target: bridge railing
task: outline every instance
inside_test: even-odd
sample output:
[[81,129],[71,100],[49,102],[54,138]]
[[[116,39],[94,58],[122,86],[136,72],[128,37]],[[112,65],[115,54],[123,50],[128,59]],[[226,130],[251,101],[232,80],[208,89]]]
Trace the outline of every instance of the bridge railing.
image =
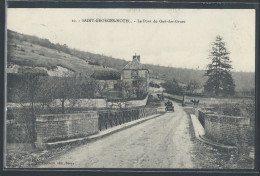
[[115,126],[119,125],[135,120],[148,116],[158,113],[156,112],[158,111],[154,108],[139,108],[137,109],[130,109],[116,110],[102,111],[98,112],[98,127],[100,131]]

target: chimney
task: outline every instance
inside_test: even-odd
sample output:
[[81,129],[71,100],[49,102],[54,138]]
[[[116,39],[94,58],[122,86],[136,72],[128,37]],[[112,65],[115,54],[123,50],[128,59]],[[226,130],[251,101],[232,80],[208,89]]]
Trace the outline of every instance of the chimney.
[[140,55],[136,55],[136,53],[133,57],[133,60],[136,59],[140,62]]
[[136,56],[138,61],[140,62],[140,55],[138,56]]

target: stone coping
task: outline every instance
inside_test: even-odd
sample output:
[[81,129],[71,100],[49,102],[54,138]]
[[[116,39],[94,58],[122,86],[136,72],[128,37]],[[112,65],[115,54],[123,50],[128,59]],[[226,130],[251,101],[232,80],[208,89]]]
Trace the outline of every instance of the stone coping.
[[197,110],[203,113],[208,116],[223,117],[228,118],[232,118],[243,119],[245,119],[243,118],[248,119],[248,117],[237,116],[223,115],[216,113],[218,112],[209,111],[205,111]]
[[71,113],[61,114],[62,113],[56,114],[43,114],[38,116],[49,116],[62,115],[69,115],[82,114],[95,113],[97,112],[95,111],[82,111],[80,112]]
[[222,123],[238,123],[242,125],[243,124],[249,125],[250,121],[250,119],[246,117],[236,116],[223,115],[217,114],[213,113],[215,114],[204,112],[199,110],[199,112],[203,113],[204,115],[203,117],[208,120]]
[[82,113],[65,114],[55,114],[41,115],[37,116],[36,121],[39,122],[56,121],[62,121],[77,120],[89,118],[89,117],[94,118],[98,118],[97,112],[92,111],[94,112]]

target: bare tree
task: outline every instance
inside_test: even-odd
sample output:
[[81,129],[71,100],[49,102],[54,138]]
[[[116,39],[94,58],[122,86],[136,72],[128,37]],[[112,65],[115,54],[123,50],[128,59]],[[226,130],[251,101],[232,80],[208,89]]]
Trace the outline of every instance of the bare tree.
[[[81,86],[77,85],[77,78],[72,76],[68,76],[64,74],[62,77],[58,77],[56,81],[57,81],[53,93],[54,93],[54,97],[61,103],[61,111],[63,114],[66,113],[67,108],[73,108],[77,102],[80,96],[80,91],[79,93],[80,87]],[[66,103],[68,103],[68,107],[66,107]]]
[[36,120],[36,116],[39,112],[39,104],[36,104],[41,100],[43,100],[44,94],[40,91],[42,86],[43,81],[46,77],[46,73],[44,73],[25,72],[27,73],[24,73],[19,76],[21,80],[20,85],[17,85],[17,87],[15,91],[15,97],[22,107],[21,112],[22,110],[22,115],[23,117],[19,119],[25,126],[26,124],[26,129],[28,132],[29,137],[29,141],[34,149],[35,147],[36,135],[35,128]]
[[45,112],[49,112],[50,108],[50,105],[53,99],[53,94],[55,87],[56,83],[57,82],[50,77],[48,76],[41,78],[41,86],[39,88],[40,95],[38,99],[39,103],[41,103],[41,106],[44,111],[45,109]]
[[119,84],[119,86],[118,86],[120,91],[122,92],[122,98],[125,99],[130,99],[133,94],[133,91],[131,86],[130,83],[129,83],[125,81],[121,81]]
[[107,89],[108,85],[106,82],[103,82],[103,83],[100,81],[95,80],[94,84],[94,88],[96,92],[98,95],[98,96],[103,97],[104,95],[105,90]]

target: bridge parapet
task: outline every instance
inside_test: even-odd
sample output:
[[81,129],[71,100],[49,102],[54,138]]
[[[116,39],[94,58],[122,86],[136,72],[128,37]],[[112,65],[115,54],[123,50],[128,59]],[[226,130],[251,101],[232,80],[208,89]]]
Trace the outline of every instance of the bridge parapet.
[[36,121],[36,128],[37,140],[36,145],[40,148],[44,148],[44,143],[71,139],[75,138],[82,137],[97,133],[98,131],[98,117],[97,112],[92,111],[90,112],[81,113],[67,114],[53,114],[43,115],[37,116]]
[[221,143],[226,145],[230,145],[238,147],[241,151],[245,152],[246,149],[248,145],[249,137],[250,139],[249,131],[250,119],[246,117],[232,116],[222,115],[212,112],[204,112],[200,110],[198,112],[198,118],[202,125],[204,126],[205,130],[205,136],[210,139],[216,142]]
[[98,133],[99,131],[119,125],[151,115],[156,114],[157,110],[154,108],[147,108],[143,107],[143,108],[116,110],[106,110],[98,112],[93,111],[77,113],[69,114],[53,114],[43,115],[37,116],[36,123],[36,131],[37,137],[36,146],[39,148],[44,149],[46,143],[58,142],[59,141],[71,140],[88,136],[94,134]]
[[146,108],[142,107],[144,108],[128,109],[115,110],[111,111],[112,110],[106,111],[102,111],[98,112],[98,117],[99,115],[98,122],[98,127],[100,131],[105,129],[110,128],[114,126],[120,125],[124,123],[139,119],[143,117],[149,116],[157,113],[157,109],[155,108]]

